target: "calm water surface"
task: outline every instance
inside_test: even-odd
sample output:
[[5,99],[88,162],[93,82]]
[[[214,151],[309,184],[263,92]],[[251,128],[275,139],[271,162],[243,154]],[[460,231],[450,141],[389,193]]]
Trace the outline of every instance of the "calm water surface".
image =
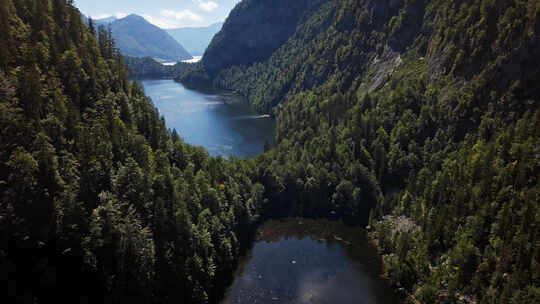
[[222,304],[245,303],[287,303],[354,304],[399,303],[400,299],[393,292],[386,281],[382,279],[380,258],[375,250],[368,242],[363,231],[340,223],[323,220],[287,219],[280,221],[269,221],[260,228],[258,238],[252,249],[242,262]]
[[147,95],[152,98],[154,104],[165,118],[168,128],[177,130],[180,136],[189,144],[206,148],[212,156],[233,156],[245,158],[251,158],[263,152],[265,141],[273,145],[274,131],[274,123],[273,119],[256,114],[243,103],[229,95],[209,94],[187,89],[182,85],[172,80],[144,80],[142,84]]

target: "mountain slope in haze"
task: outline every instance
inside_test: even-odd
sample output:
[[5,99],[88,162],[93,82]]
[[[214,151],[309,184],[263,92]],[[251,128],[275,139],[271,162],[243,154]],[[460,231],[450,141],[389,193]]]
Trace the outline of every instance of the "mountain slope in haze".
[[[220,46],[249,50],[249,44],[238,46],[234,24],[250,24],[245,20],[280,18],[274,10],[256,11],[265,1],[242,1],[235,10],[252,14],[232,14],[207,50],[199,68],[177,78],[182,81],[202,82],[241,93],[261,112],[274,113],[277,121],[277,147],[260,157],[260,168],[264,168],[263,183],[274,214],[316,216],[336,214],[357,223],[368,224],[382,253],[388,275],[393,284],[420,303],[540,303],[540,178],[540,127],[540,6],[537,1],[443,0],[411,1],[341,0],[329,1],[294,25],[290,24],[288,38],[278,41],[270,55],[244,60],[243,53],[219,54]],[[267,27],[253,23],[251,31],[264,33]]]
[[116,20],[110,24],[115,42],[122,54],[135,57],[150,57],[157,58],[169,61],[179,61],[193,58],[174,38],[172,38],[165,30],[153,25],[140,16],[132,14],[124,18]]
[[174,39],[184,46],[189,53],[194,56],[201,56],[204,52],[214,36],[217,33],[222,29],[223,22],[218,22],[206,27],[190,27],[174,29],[170,29],[166,30]]

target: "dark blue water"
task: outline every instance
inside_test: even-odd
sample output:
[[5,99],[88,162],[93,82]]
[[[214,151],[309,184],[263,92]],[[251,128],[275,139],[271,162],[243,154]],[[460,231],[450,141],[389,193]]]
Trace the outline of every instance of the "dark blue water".
[[242,102],[229,95],[209,94],[187,89],[179,83],[169,80],[144,80],[142,84],[146,93],[152,100],[166,120],[167,128],[176,129],[180,136],[189,144],[206,148],[212,156],[233,156],[245,158],[251,158],[263,152],[265,141],[273,145],[274,131],[274,123],[273,119],[256,114]]
[[386,281],[381,278],[381,266],[379,254],[368,242],[362,230],[352,229],[336,222],[295,219],[289,219],[281,221],[269,221],[260,228],[258,238],[248,256],[244,259],[222,304],[245,303],[276,303],[299,304],[309,303],[332,304],[357,304],[400,303],[400,298],[395,295]]

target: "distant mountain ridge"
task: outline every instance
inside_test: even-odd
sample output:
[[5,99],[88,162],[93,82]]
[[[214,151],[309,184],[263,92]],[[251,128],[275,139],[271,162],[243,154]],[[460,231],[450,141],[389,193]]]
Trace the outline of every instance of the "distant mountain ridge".
[[[164,30],[150,23],[142,17],[134,14],[131,14],[122,19],[118,19],[110,23],[111,28],[114,40],[121,53],[124,55],[136,57],[150,57],[157,58],[168,61],[179,61],[193,58],[191,54],[185,50],[183,46],[174,39]],[[97,24],[100,24],[102,20],[98,20]]]
[[166,30],[172,37],[186,48],[190,54],[195,56],[202,55],[211,41],[215,34],[219,32],[223,26],[223,22],[218,22],[205,27],[187,27],[183,28],[171,29]]

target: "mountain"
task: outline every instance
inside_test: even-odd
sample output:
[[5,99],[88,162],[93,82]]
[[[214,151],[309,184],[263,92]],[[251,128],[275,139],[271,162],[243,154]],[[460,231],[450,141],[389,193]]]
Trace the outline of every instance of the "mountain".
[[190,27],[166,30],[173,38],[184,46],[191,55],[197,56],[202,55],[216,33],[220,31],[222,27],[223,23],[222,22],[218,22],[206,27]]
[[165,31],[147,22],[143,17],[133,14],[124,18],[116,20],[110,24],[115,42],[122,54],[135,57],[150,57],[157,58],[168,61],[179,61],[193,58],[176,40],[175,40]]
[[540,7],[537,1],[436,0],[426,1],[398,1],[354,0],[326,1],[308,11],[304,2],[284,20],[283,27],[271,28],[272,20],[281,20],[280,1],[245,1],[237,5],[207,49],[196,69],[177,76],[177,80],[189,85],[210,85],[242,94],[259,112],[275,114],[277,122],[276,147],[260,158],[259,168],[265,168],[263,182],[274,215],[324,216],[333,212],[352,222],[366,224],[383,257],[385,269],[392,284],[418,303],[534,303],[540,301],[540,228],[539,163],[535,155],[540,155],[540,71]]

